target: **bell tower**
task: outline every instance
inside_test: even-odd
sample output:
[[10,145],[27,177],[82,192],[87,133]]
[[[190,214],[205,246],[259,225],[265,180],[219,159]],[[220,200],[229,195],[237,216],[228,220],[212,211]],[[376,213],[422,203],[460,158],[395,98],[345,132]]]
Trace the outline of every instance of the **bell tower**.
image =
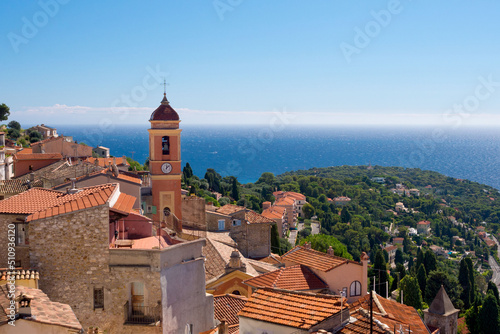
[[181,204],[181,149],[180,136],[182,131],[179,127],[180,120],[178,114],[170,105],[165,92],[160,106],[153,112],[150,118],[151,128],[148,129],[149,135],[149,155],[150,159],[149,164],[151,176],[152,188],[152,196],[153,204],[156,208],[156,212],[153,216],[153,221],[166,221],[171,212],[180,220],[182,219]]

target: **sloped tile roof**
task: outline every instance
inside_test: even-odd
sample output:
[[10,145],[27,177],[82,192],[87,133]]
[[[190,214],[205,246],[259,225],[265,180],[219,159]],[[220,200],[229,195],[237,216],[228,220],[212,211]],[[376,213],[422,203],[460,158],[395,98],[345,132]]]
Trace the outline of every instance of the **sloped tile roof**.
[[245,218],[249,224],[274,224],[275,222],[271,219],[267,218],[262,215],[255,212],[251,210],[247,210],[245,214]]
[[59,153],[32,153],[20,154],[18,153],[14,155],[14,160],[35,160],[58,159],[60,160],[64,157]]
[[[0,194],[18,194],[29,189],[27,180],[21,179],[11,179],[9,180],[0,180]],[[31,186],[34,187],[41,187],[43,184],[41,180],[36,180],[33,182],[31,182]]]
[[[374,318],[384,324],[386,324],[391,330],[395,327],[403,326],[403,328],[408,328],[408,324],[411,328],[412,334],[430,334],[426,326],[416,310],[412,307],[386,299],[373,292],[373,299],[374,301],[373,306]],[[350,309],[352,313],[359,309],[369,310],[370,306],[370,296],[367,295],[350,304]],[[355,332],[358,333],[369,333],[369,329],[368,332]]]
[[50,141],[63,139],[63,137],[56,137],[52,136],[43,140],[33,143],[30,144],[31,147],[38,146],[42,144],[46,143]]
[[281,219],[285,213],[287,208],[278,206],[273,206],[263,210],[262,215],[267,218],[272,219]]
[[150,121],[177,121],[179,120],[179,116],[175,110],[171,107],[168,100],[167,99],[165,93],[162,102],[161,100],[161,105],[153,112],[150,118]]
[[126,159],[123,159],[123,157],[112,157],[108,158],[88,158],[87,161],[95,165],[96,159],[100,167],[105,167],[109,165],[114,163],[116,160],[116,165],[124,165],[128,166],[129,164]]
[[77,194],[69,194],[61,193],[64,195],[59,198],[57,203],[50,205],[45,209],[38,211],[27,217],[26,221],[29,221],[46,218],[58,215],[102,205],[107,202],[116,188],[116,184],[105,184],[105,185],[83,188]]
[[[52,325],[60,326],[76,330],[82,330],[82,326],[69,305],[51,301],[43,291],[39,289],[30,288],[23,286],[16,286],[16,295],[25,294],[33,296],[30,304],[32,317],[27,320]],[[10,301],[8,297],[8,289],[6,284],[0,286],[0,326],[5,317],[1,315],[6,313],[6,309],[9,305]]]
[[117,200],[113,206],[112,205],[112,210],[123,214],[129,214],[131,211],[134,204],[136,200],[136,197],[124,193],[120,193],[120,194]]
[[216,210],[216,212],[228,215],[230,215],[243,210],[246,210],[246,208],[244,207],[231,204],[227,204],[223,206]]
[[267,287],[267,288],[291,290],[296,291],[313,290],[324,289],[328,288],[327,284],[323,281],[308,268],[302,265],[293,266],[279,269],[275,271],[258,276],[244,281],[247,284],[255,288],[262,288]]
[[363,265],[361,263],[353,261],[340,257],[317,251],[312,249],[308,249],[301,246],[297,246],[282,256],[282,261],[289,261],[298,264],[304,265],[310,268],[325,272],[327,272],[339,266],[344,264],[351,263],[359,265]]
[[56,204],[59,203],[64,193],[57,191],[41,188],[34,188],[13,196],[0,202],[0,213],[15,214],[31,214]]
[[[328,318],[341,311],[341,297],[337,296],[280,290],[264,289],[260,289],[254,292],[238,315],[256,320],[273,323],[280,325],[307,330]],[[348,307],[347,303],[344,298],[343,308]]]
[[239,323],[239,319],[237,315],[244,306],[248,300],[248,298],[231,294],[222,295],[214,296],[214,317],[220,321],[225,319],[228,325],[234,325]]
[[[29,215],[27,221],[45,218],[105,204],[116,189],[117,184],[107,184],[92,187],[82,188],[77,194],[69,194],[58,191],[40,188],[34,188],[9,198],[0,202],[0,213]],[[128,195],[122,194],[115,204],[120,211],[128,210],[133,199]]]
[[351,311],[349,323],[345,327],[341,329],[338,333],[347,334],[369,334],[372,327],[373,333],[380,334],[387,334],[387,332],[383,329],[375,322],[370,327],[370,321],[369,317],[367,317],[365,312],[360,310],[352,312]]
[[271,253],[269,256],[261,259],[259,261],[268,263],[274,265],[278,265],[282,264],[281,258],[279,255]]
[[294,205],[295,201],[295,199],[293,198],[287,197],[284,197],[277,199],[274,204],[275,206],[286,205]]

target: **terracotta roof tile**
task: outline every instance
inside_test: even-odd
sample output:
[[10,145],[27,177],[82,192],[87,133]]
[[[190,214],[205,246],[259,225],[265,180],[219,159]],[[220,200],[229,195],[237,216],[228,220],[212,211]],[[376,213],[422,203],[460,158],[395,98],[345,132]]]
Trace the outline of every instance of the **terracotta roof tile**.
[[[237,316],[245,317],[261,321],[307,330],[328,318],[341,311],[341,297],[331,295],[317,294],[280,290],[264,289],[260,289],[254,292]],[[348,307],[347,301],[343,303],[344,308]]]
[[108,158],[89,158],[85,161],[91,162],[89,163],[95,164],[97,159],[97,165],[101,167],[105,167],[116,162],[116,165],[124,165],[129,166],[129,164],[126,159],[123,159],[123,157],[112,157]]
[[274,265],[278,265],[282,264],[281,258],[279,255],[270,253],[272,254],[268,255],[270,256],[260,259],[259,261],[268,263]]
[[232,204],[227,204],[223,206],[216,210],[216,212],[228,215],[230,215],[243,210],[246,210],[246,208],[241,206],[237,206]]
[[[391,329],[395,327],[403,326],[403,328],[408,328],[410,326],[412,334],[428,334],[429,332],[426,326],[420,317],[417,311],[412,307],[386,299],[374,293],[373,294],[374,304],[373,302],[374,319],[375,319],[386,325]],[[367,295],[354,302],[350,305],[351,312],[356,312],[360,309],[369,310],[370,295]],[[344,333],[370,333],[369,332],[341,332]]]
[[275,206],[288,205],[294,205],[295,203],[295,199],[293,198],[288,197],[284,197],[276,200],[274,204]]
[[52,159],[56,159],[60,160],[64,157],[59,153],[42,153],[20,154],[18,153],[14,155],[14,160],[39,160]]
[[274,206],[263,210],[262,215],[267,218],[272,219],[282,219],[286,212],[286,207]]
[[[33,296],[30,304],[32,317],[26,320],[65,327],[74,330],[81,331],[82,327],[74,313],[69,305],[51,301],[43,291],[38,289],[30,288],[23,286],[16,286],[16,295],[25,294]],[[4,313],[10,302],[7,291],[8,289],[6,284],[0,286],[0,314]]]
[[[90,207],[101,205],[107,202],[116,188],[116,184],[106,184],[92,187],[81,188],[79,192],[74,194],[69,194],[58,191],[39,188],[34,188],[9,198],[0,202],[0,213],[23,214],[28,215],[27,221],[40,219],[87,208],[86,202],[91,204]],[[132,200],[124,196],[124,205],[122,209],[128,208]]]
[[327,272],[339,266],[344,264],[351,263],[362,265],[361,263],[353,261],[340,257],[317,251],[312,249],[308,249],[301,246],[297,246],[282,256],[282,261],[288,261],[292,262],[296,264],[300,264],[320,271]]
[[328,288],[327,284],[322,280],[308,268],[306,266],[299,265],[279,269],[275,271],[258,276],[244,281],[247,284],[255,288],[262,288],[267,287],[267,288],[291,290],[295,291],[314,290],[324,289]]
[[229,327],[231,325],[239,324],[239,320],[237,315],[244,306],[248,300],[248,298],[231,294],[222,295],[214,296],[214,317],[220,321],[225,319]]
[[127,214],[131,211],[136,199],[134,196],[128,195],[124,193],[121,193],[118,198],[115,204],[113,205],[112,210],[118,212]]
[[247,210],[245,214],[245,218],[249,224],[272,224],[276,223],[271,219],[267,218],[266,217],[251,210]]

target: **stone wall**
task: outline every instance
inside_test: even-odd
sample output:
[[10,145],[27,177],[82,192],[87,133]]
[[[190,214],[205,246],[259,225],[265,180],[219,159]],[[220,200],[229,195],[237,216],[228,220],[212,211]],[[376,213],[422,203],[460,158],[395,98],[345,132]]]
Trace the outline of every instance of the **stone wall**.
[[[9,229],[8,225],[16,222],[20,222],[16,219],[24,219],[25,215],[0,214],[0,268],[8,268],[8,259]],[[27,246],[20,246],[16,248],[16,257],[15,261],[21,261],[21,266],[25,269],[29,269],[29,254],[25,250]],[[14,231],[15,234],[15,228]]]
[[182,198],[182,208],[183,226],[188,227],[206,230],[205,204],[205,199],[199,197],[191,196],[187,196]]
[[234,239],[238,246],[238,250],[242,253],[244,257],[255,258],[260,258],[269,256],[271,251],[271,243],[270,238],[271,224],[249,224],[244,221],[243,220],[241,225],[231,227],[230,236]]
[[[130,298],[131,282],[143,282],[145,287],[145,305],[156,305],[161,299],[159,263],[159,250],[155,264],[153,250],[142,256],[135,255],[134,250],[109,250],[109,208],[104,205],[68,214],[30,222],[30,252],[32,266],[38,269],[40,273],[39,287],[54,301],[69,304],[84,327],[92,326],[107,330],[111,333],[133,333],[139,331],[147,333],[161,333],[161,328],[149,326],[124,326],[125,317],[124,306]],[[93,288],[104,288],[104,309],[93,310]],[[115,255],[115,251],[130,251],[127,263],[120,263],[120,259],[128,257],[120,253]],[[139,262],[132,265],[130,261]]]
[[219,231],[218,221],[220,220],[224,220],[225,221],[224,226],[224,230],[230,230],[231,228],[232,220],[231,216],[215,212],[210,211],[206,211],[206,227],[207,231]]

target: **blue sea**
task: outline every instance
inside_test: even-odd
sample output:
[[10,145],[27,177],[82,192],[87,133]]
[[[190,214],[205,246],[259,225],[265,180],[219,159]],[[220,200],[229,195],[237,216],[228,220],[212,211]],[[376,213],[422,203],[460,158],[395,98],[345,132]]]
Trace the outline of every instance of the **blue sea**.
[[[351,127],[295,127],[273,128],[268,126],[258,127],[195,127],[184,126],[182,133],[182,161],[190,163],[196,175],[203,177],[207,168],[213,168],[223,176],[235,175],[241,183],[255,182],[263,172],[271,172],[277,175],[287,171],[341,165],[368,165],[412,167],[436,171],[452,177],[467,179],[489,185],[500,190],[500,131],[495,129],[383,128]],[[111,149],[111,154],[115,156],[128,155],[143,164],[148,156],[148,125],[115,127],[110,129],[101,129],[97,126],[58,126],[58,133],[73,136],[75,140],[93,146],[102,145]]]

